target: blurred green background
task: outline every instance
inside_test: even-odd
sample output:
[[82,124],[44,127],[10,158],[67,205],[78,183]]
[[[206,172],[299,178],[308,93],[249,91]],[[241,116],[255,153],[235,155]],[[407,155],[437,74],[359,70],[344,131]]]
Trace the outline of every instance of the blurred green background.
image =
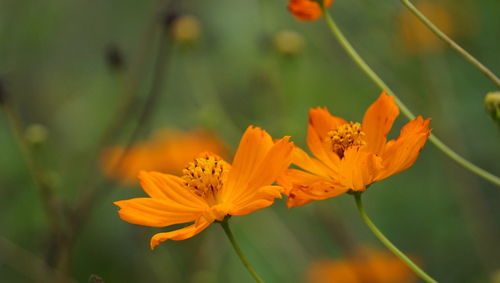
[[[189,130],[203,126],[213,131],[234,149],[248,124],[261,126],[275,137],[291,135],[296,144],[305,147],[307,112],[310,107],[327,106],[333,114],[359,122],[365,110],[378,96],[381,91],[359,70],[331,36],[323,21],[299,22],[286,10],[287,1],[248,1],[214,0],[210,1],[54,0],[1,0],[0,5],[0,77],[5,93],[27,127],[39,123],[47,132],[47,138],[34,148],[37,160],[44,166],[59,199],[67,204],[69,212],[84,193],[85,185],[101,178],[98,171],[88,176],[88,168],[100,167],[94,156],[100,139],[123,102],[132,93],[135,97],[131,107],[119,122],[120,131],[112,137],[110,144],[125,144],[132,131],[154,80],[155,66],[163,51],[165,68],[157,98],[149,114],[150,121],[139,132],[138,140],[145,140],[157,129],[166,126]],[[372,186],[364,196],[367,210],[374,221],[398,247],[419,260],[426,271],[442,282],[492,282],[493,274],[500,271],[500,231],[499,188],[460,168],[428,142],[414,166],[408,170]],[[405,17],[411,17],[399,1],[337,0],[330,11],[346,35],[361,54],[415,113],[432,118],[433,133],[466,158],[495,174],[500,175],[500,131],[484,110],[483,97],[496,86],[460,56],[443,46],[418,48],[426,43],[414,38],[420,30],[403,35]],[[132,225],[119,219],[113,201],[145,195],[138,185],[125,187],[109,182],[101,189],[111,191],[101,197],[88,217],[71,254],[71,278],[85,283],[91,274],[97,274],[107,282],[252,282],[217,224],[190,240],[165,242],[153,251],[149,251],[149,239],[154,233],[170,230]],[[237,240],[260,275],[269,282],[302,282],[310,263],[320,258],[341,258],[343,253],[331,232],[337,229],[332,221],[341,221],[360,244],[381,246],[358,217],[351,195],[339,197],[288,210],[280,199],[271,207],[231,221]],[[0,237],[49,265],[53,240],[37,187],[31,178],[6,118],[3,114],[0,123]],[[500,2],[496,0],[439,1],[434,1],[448,13],[451,36],[493,71],[500,72],[499,48],[500,44]],[[192,15],[199,23],[200,35],[195,41],[187,43],[168,38],[166,48],[159,47],[166,11]],[[0,282],[31,282],[30,271],[16,267],[15,257],[0,249]],[[277,44],[283,31],[293,31],[299,37]],[[407,119],[400,116],[390,137],[395,137]],[[121,57],[123,65],[110,65],[110,54]],[[438,13],[437,24],[445,17]]]

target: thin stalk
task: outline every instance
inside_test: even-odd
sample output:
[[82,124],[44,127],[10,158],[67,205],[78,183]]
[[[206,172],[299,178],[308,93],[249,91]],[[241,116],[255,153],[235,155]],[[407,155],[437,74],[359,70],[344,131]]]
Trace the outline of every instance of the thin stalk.
[[[157,107],[157,102],[162,93],[166,73],[168,64],[168,58],[171,52],[168,29],[164,28],[160,39],[157,58],[155,66],[152,84],[145,103],[140,113],[136,124],[128,140],[122,153],[112,167],[112,171],[117,170],[123,161],[123,160],[143,130],[148,128],[152,115]],[[75,219],[73,221],[73,227],[78,230],[81,223],[90,211],[97,200],[105,194],[109,193],[111,189],[106,189],[101,185],[110,185],[108,181],[101,182],[90,188],[90,189],[86,195],[82,197],[80,201],[76,205],[74,212]]]
[[442,40],[479,70],[487,77],[493,81],[499,88],[500,86],[500,79],[489,69],[454,41],[445,34],[438,28],[424,15],[408,0],[399,0],[424,24],[438,37]]
[[264,282],[259,276],[250,264],[237,243],[231,230],[228,223],[229,218],[226,217],[223,221],[219,222],[223,228],[225,233],[232,245],[234,249],[241,261],[244,266],[250,274],[255,280],[257,282],[262,283]]
[[49,181],[44,169],[35,158],[32,148],[24,136],[24,127],[21,119],[15,108],[8,99],[3,99],[2,103],[0,103],[6,116],[13,134],[32,177],[39,189],[42,202],[50,223],[52,230],[56,233],[62,232],[60,208],[59,202],[57,200],[54,193],[54,189],[52,185]]
[[365,223],[370,229],[373,233],[386,247],[400,259],[411,269],[422,279],[427,282],[436,283],[438,282],[431,277],[421,269],[402,252],[391,242],[386,238],[384,234],[380,231],[370,219],[367,215],[362,203],[361,197],[361,193],[356,193],[354,195],[358,211],[361,217]]
[[[323,7],[324,16],[325,20],[333,35],[344,49],[363,72],[380,88],[387,91],[390,94],[394,96],[397,104],[404,115],[410,120],[415,118],[415,116],[406,106],[394,93],[388,86],[371,68],[362,58],[352,46],[340,30],[326,9]],[[464,158],[455,152],[445,144],[437,137],[433,134],[430,134],[429,140],[433,144],[447,156],[461,166],[475,174],[500,187],[500,177],[496,176],[489,172],[477,166]]]

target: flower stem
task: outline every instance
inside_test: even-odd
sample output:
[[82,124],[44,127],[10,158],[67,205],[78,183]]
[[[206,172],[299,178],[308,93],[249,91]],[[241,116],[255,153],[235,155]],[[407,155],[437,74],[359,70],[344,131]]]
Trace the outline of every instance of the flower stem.
[[251,275],[255,280],[257,282],[262,283],[264,282],[255,271],[246,258],[243,253],[239,246],[235,240],[234,235],[233,235],[228,222],[229,218],[226,217],[223,221],[219,222],[223,228],[225,233],[232,245],[235,251],[240,259],[242,263]]
[[63,228],[60,220],[61,217],[60,204],[54,193],[54,188],[45,172],[45,168],[39,163],[34,155],[33,149],[27,140],[24,134],[24,126],[21,118],[11,100],[7,98],[3,98],[0,105],[4,112],[13,134],[21,152],[22,156],[35,183],[39,188],[41,199],[52,229],[56,233],[62,233]]
[[423,23],[437,36],[457,52],[478,69],[486,76],[490,79],[500,88],[500,79],[490,70],[474,57],[454,41],[445,34],[439,29],[408,0],[400,0],[419,20]]
[[388,240],[385,236],[375,225],[370,219],[367,215],[363,206],[361,198],[361,193],[355,193],[354,195],[357,207],[361,217],[366,224],[378,239],[392,252],[399,258],[411,269],[422,279],[427,282],[437,283],[438,282],[431,277],[421,269],[393,244]]
[[[402,113],[410,120],[415,118],[415,116],[406,106],[394,93],[388,86],[371,68],[362,58],[352,46],[340,30],[326,9],[323,7],[324,18],[333,35],[344,49],[365,74],[380,88],[387,91],[389,94],[393,95]],[[434,135],[430,134],[429,140],[432,143],[447,156],[461,166],[475,174],[500,187],[500,177],[496,176],[489,172],[477,166],[464,158],[455,152]]]

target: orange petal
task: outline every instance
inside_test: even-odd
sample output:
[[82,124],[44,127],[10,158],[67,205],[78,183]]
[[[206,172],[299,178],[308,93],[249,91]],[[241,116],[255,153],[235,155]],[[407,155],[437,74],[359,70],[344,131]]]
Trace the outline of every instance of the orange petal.
[[273,204],[275,198],[281,198],[281,193],[283,192],[283,188],[279,186],[263,186],[257,190],[253,195],[249,195],[245,198],[239,200],[232,205],[236,209],[230,210],[229,214],[234,215],[244,215],[252,212],[259,209],[264,208]]
[[151,239],[150,244],[151,249],[153,249],[161,243],[167,240],[184,240],[192,237],[199,233],[208,227],[212,222],[207,221],[204,217],[200,217],[194,224],[180,229],[169,232],[155,234]]
[[271,206],[274,202],[274,200],[259,199],[254,201],[253,201],[242,207],[235,210],[231,211],[230,215],[239,216],[246,215],[260,209],[265,208]]
[[329,167],[322,162],[316,159],[312,158],[305,152],[301,149],[295,146],[292,157],[292,162],[296,165],[307,171],[308,171],[317,175],[325,177],[330,176],[336,176],[336,170],[338,170],[337,165],[333,169],[334,163],[331,163]]
[[288,169],[284,175],[279,178],[278,182],[285,188],[285,192],[289,197],[287,201],[287,207],[300,206],[308,203],[314,200],[321,200],[337,196],[345,193],[348,189],[328,178],[315,175],[300,170],[292,169]]
[[344,152],[344,157],[341,164],[339,175],[339,181],[342,185],[355,191],[366,191],[366,186],[376,181],[376,176],[380,173],[383,168],[382,163],[382,159],[374,154],[363,150],[359,147],[351,147]]
[[248,185],[247,191],[251,190],[274,183],[277,177],[283,173],[290,165],[292,160],[292,152],[294,148],[294,144],[289,141],[289,137],[285,137],[275,142],[274,146],[269,150],[264,158],[258,166],[254,172]]
[[308,124],[311,125],[318,135],[321,141],[326,137],[329,131],[337,129],[340,126],[346,123],[344,119],[334,116],[328,111],[326,107],[318,107],[316,108],[310,109],[309,114],[309,120]]
[[190,222],[194,221],[202,212],[202,211],[163,200],[159,199],[145,198],[137,198],[128,200],[114,202],[114,204],[120,207],[119,214],[120,218],[125,221],[134,224],[155,227],[163,227],[175,224]]
[[293,143],[289,142],[289,137],[285,137],[275,142],[274,146],[268,151],[266,155],[260,163],[256,164],[256,168],[248,184],[238,190],[228,187],[224,188],[232,191],[227,194],[227,201],[237,207],[244,206],[250,201],[254,201],[258,196],[258,191],[261,187],[269,185],[275,182],[276,179],[287,169],[291,162],[292,152],[294,147]]
[[255,172],[269,151],[274,145],[271,136],[265,131],[257,127],[249,126],[243,135],[233,161],[232,167],[228,174],[227,181],[224,187],[226,188],[221,193],[222,198],[226,199],[241,195],[244,191]]
[[184,205],[190,207],[194,207],[204,209],[208,207],[207,202],[185,187],[181,178],[168,174],[164,174],[157,172],[151,172],[141,171],[138,176],[142,187],[145,192],[153,198],[157,198]]
[[378,155],[382,150],[386,142],[386,136],[391,129],[394,121],[399,114],[399,109],[395,102],[395,97],[387,95],[384,90],[379,97],[367,110],[364,116],[362,124],[362,130],[366,133],[365,139],[367,143],[366,149]]
[[[308,0],[291,0],[289,3],[288,8],[294,17],[300,20],[305,21],[315,20],[321,17],[322,11],[318,3],[314,1]],[[325,7],[331,6],[333,0],[324,0]]]
[[406,169],[412,165],[416,160],[430,133],[429,125],[430,119],[425,120],[420,116],[411,121],[402,128],[400,135],[397,139],[389,141],[385,147],[382,156],[384,169],[377,178],[380,180]]

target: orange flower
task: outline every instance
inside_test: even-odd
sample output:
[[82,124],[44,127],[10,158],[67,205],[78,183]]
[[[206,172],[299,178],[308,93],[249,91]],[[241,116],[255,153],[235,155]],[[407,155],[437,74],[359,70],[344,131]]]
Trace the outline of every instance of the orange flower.
[[332,116],[326,108],[317,108],[309,110],[309,118],[307,140],[308,147],[316,158],[312,158],[299,148],[295,148],[293,155],[293,163],[305,170],[290,169],[277,181],[285,188],[285,192],[288,196],[287,207],[299,206],[313,201],[337,196],[350,190],[355,191],[365,191],[368,185],[397,173],[410,167],[415,161],[430,133],[429,125],[430,119],[425,120],[420,116],[406,124],[402,129],[400,135],[397,139],[387,141],[386,136],[390,130],[395,119],[399,114],[399,110],[395,102],[395,98],[383,92],[380,96],[367,110],[362,123],[347,122],[341,118]]
[[275,198],[280,198],[281,187],[271,185],[276,179],[290,164],[293,145],[287,136],[274,142],[272,138],[261,128],[249,127],[244,134],[234,158],[232,166],[213,153],[206,152],[188,164],[182,177],[156,172],[148,172],[142,171],[139,175],[142,188],[151,197],[147,198],[138,198],[114,202],[120,207],[119,214],[121,219],[133,224],[156,227],[163,227],[175,224],[194,222],[194,224],[178,230],[155,234],[151,240],[151,249],[155,248],[158,244],[169,239],[176,240],[183,240],[191,237],[199,233],[215,221],[222,221],[226,215],[245,215],[259,209],[267,207],[273,204]]
[[[208,131],[202,130],[197,130],[185,133],[169,129],[164,129],[156,133],[151,140],[140,142],[131,147],[126,155],[122,157],[124,146],[115,146],[108,149],[104,152],[102,160],[102,167],[105,174],[109,177],[117,179],[126,184],[135,184],[137,181],[137,174],[142,170],[151,170],[179,174],[183,173],[181,168],[200,153],[205,150],[215,153],[224,157],[227,155],[227,150],[223,143],[218,138]],[[121,161],[118,167],[116,163],[121,157]]]
[[[319,19],[322,15],[322,10],[318,2],[313,0],[290,0],[288,7],[289,10],[294,16],[296,18],[303,21],[309,21]],[[326,7],[330,7],[334,0],[323,0],[323,5]]]
[[354,283],[404,283],[415,282],[415,275],[401,260],[389,253],[379,251],[371,249],[363,249],[358,257],[342,260],[323,260],[313,263],[309,269],[307,283],[327,283],[331,282]]

